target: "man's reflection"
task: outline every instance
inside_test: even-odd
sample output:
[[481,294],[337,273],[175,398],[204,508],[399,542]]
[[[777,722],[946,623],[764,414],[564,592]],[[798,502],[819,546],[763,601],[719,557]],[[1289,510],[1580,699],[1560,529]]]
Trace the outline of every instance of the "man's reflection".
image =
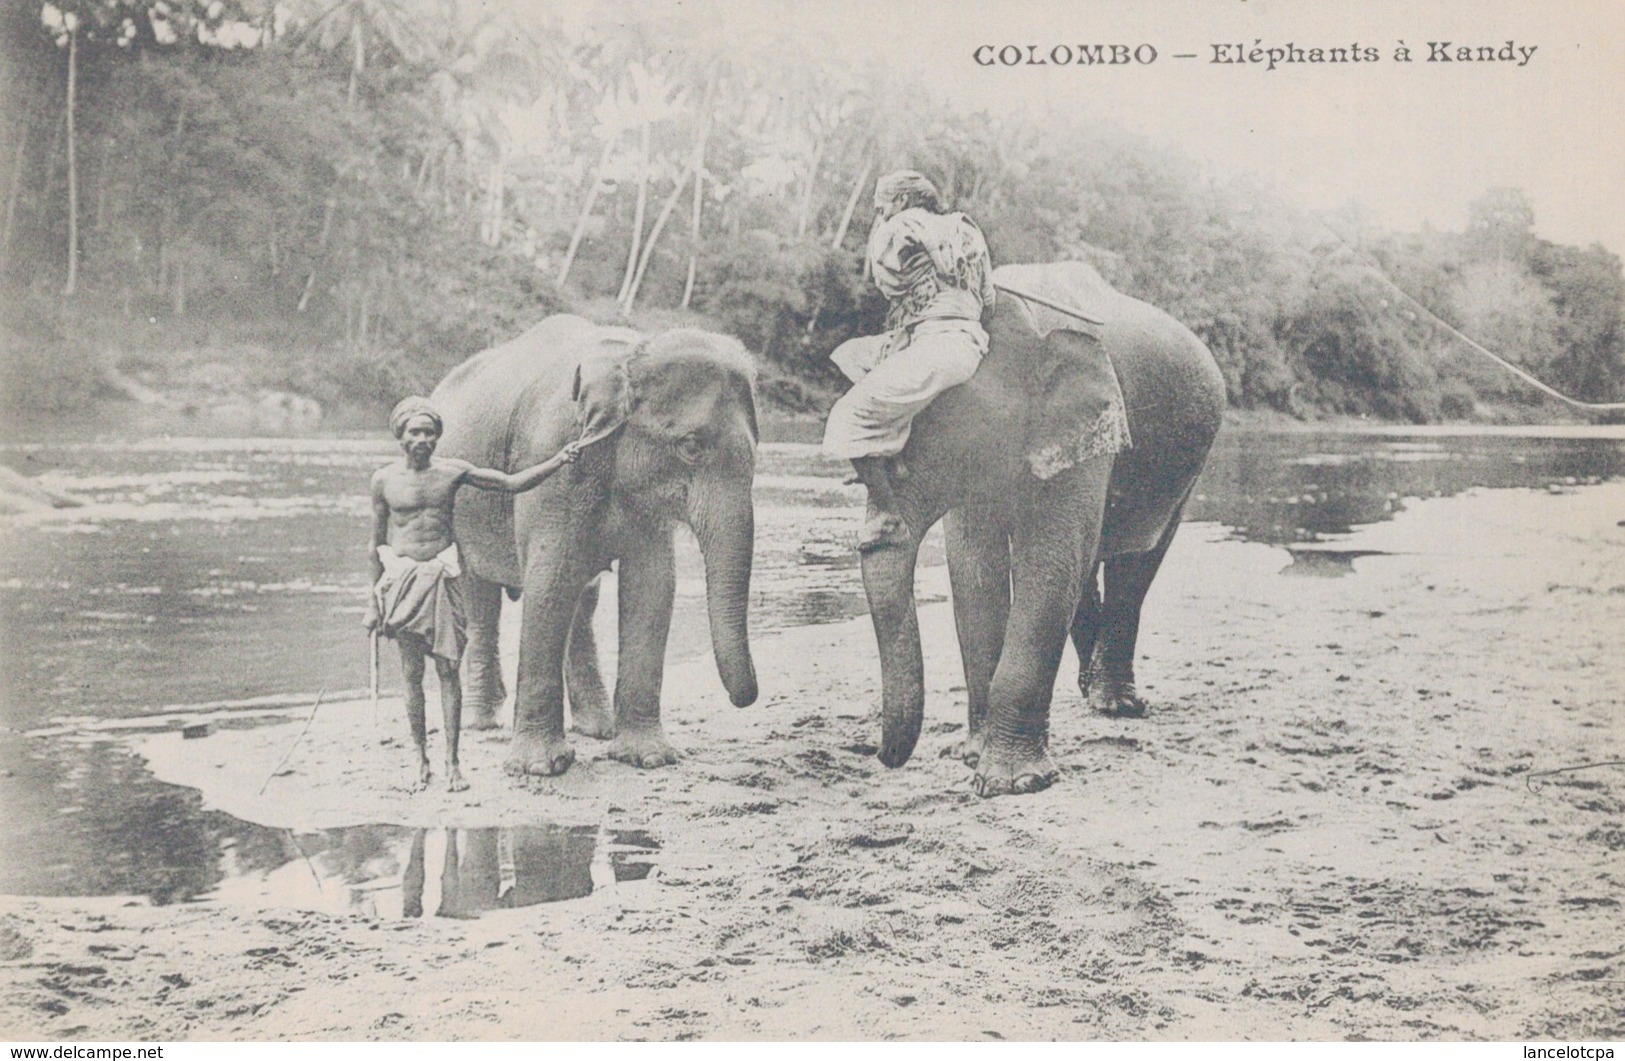
[[[591,871],[598,831],[592,826],[571,828],[545,827],[446,829],[440,857],[440,901],[434,916],[471,919],[484,911],[584,897],[594,890]],[[428,829],[416,830],[402,881],[403,917],[423,917],[428,858]]]

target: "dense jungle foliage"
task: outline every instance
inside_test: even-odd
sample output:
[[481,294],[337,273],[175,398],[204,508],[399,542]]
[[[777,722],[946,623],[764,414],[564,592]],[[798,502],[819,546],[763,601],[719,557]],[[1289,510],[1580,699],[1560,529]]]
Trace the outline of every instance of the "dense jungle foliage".
[[1040,116],[958,112],[882,71],[843,68],[818,50],[719,24],[606,18],[568,23],[526,4],[504,12],[449,0],[1,0],[4,226],[0,234],[0,388],[10,408],[72,412],[120,382],[160,388],[181,378],[302,393],[331,404],[384,404],[431,383],[461,358],[561,308],[653,326],[689,321],[735,333],[763,357],[765,393],[782,408],[819,411],[840,387],[826,354],[848,336],[878,328],[882,307],[861,269],[873,177],[892,167],[921,168],[984,226],[996,261],[1090,260],[1121,288],[1165,308],[1196,331],[1219,357],[1234,406],[1427,422],[1520,405],[1532,417],[1557,408],[1432,325],[1393,285],[1481,342],[1563,390],[1594,402],[1625,398],[1625,281],[1616,255],[1537,239],[1530,204],[1518,189],[1489,189],[1469,206],[1464,231],[1381,232],[1353,205],[1329,217],[1311,214],[1256,180],[1218,179],[1176,151],[1122,131]]

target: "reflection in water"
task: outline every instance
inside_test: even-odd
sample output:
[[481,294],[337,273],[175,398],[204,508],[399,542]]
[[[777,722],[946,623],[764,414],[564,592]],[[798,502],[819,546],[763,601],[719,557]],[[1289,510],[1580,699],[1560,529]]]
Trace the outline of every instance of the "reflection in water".
[[1372,550],[1349,550],[1287,547],[1293,561],[1280,572],[1285,576],[1303,577],[1337,578],[1354,573],[1354,561],[1362,557],[1386,554]]
[[485,912],[581,898],[604,886],[646,878],[657,845],[641,832],[612,830],[602,835],[596,826],[435,829],[366,825],[297,835],[283,830],[284,857],[271,866],[255,866],[239,852],[228,848],[224,881],[205,898],[236,905],[297,908],[384,918],[421,917],[474,918]]
[[0,736],[0,748],[11,768],[0,772],[0,806],[6,810],[5,857],[0,858],[0,893],[42,895],[137,895],[161,905],[192,900],[214,888],[224,877],[220,854],[223,845],[233,845],[246,865],[281,864],[285,859],[277,832],[203,809],[201,795],[195,790],[158,783],[122,745],[107,740],[68,742],[7,735]]
[[256,907],[282,907],[386,917],[421,916],[426,892],[430,911],[448,917],[474,916],[481,911],[582,897],[607,884],[644,879],[659,845],[643,831],[551,826],[447,830],[369,825],[301,833],[249,823],[204,807],[198,791],[159,782],[118,742],[5,737],[19,770],[0,774],[0,805],[7,809],[5,857],[0,858],[0,894],[80,896],[133,895],[161,906],[204,899]]
[[1222,436],[1199,482],[1185,518],[1227,525],[1237,539],[1278,545],[1321,541],[1351,532],[1357,526],[1391,520],[1411,499],[1451,496],[1471,488],[1544,488],[1553,484],[1574,485],[1625,476],[1625,443],[1617,437],[1545,438],[1487,434],[1414,439],[1341,433],[1293,433],[1233,432]]

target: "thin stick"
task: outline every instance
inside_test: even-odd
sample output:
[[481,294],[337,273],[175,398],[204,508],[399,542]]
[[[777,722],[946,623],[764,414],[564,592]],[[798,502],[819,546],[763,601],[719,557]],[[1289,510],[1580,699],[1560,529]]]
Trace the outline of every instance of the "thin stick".
[[379,633],[376,625],[370,632],[370,696],[375,735],[379,732]]
[[1605,767],[1625,766],[1625,760],[1614,760],[1583,764],[1560,768],[1533,772],[1525,775],[1526,787],[1533,793],[1539,793],[1531,782],[1535,778]]
[[290,842],[306,865],[319,891],[324,891],[323,883],[310,860],[299,843],[293,829],[284,829]]
[[263,794],[272,779],[291,756],[313,721],[325,693],[325,686],[318,693],[313,704],[310,714],[301,730],[286,752],[267,777],[260,789],[258,794]]

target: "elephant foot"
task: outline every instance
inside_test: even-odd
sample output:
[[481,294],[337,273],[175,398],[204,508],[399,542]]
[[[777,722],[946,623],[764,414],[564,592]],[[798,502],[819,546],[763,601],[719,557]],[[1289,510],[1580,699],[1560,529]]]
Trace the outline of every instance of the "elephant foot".
[[1080,678],[1080,689],[1089,707],[1099,714],[1124,718],[1144,718],[1148,713],[1149,704],[1139,696],[1133,682],[1113,682],[1098,674],[1085,678]]
[[977,765],[985,749],[986,738],[984,733],[974,732],[962,739],[952,743],[943,748],[938,757],[957,759],[972,767]]
[[868,518],[858,541],[857,547],[860,552],[866,553],[890,546],[908,544],[910,537],[907,526],[901,518],[891,513],[875,511]]
[[562,736],[545,736],[534,734],[515,734],[509,755],[504,763],[504,769],[508,774],[518,776],[526,775],[553,776],[562,774],[574,763],[575,753]]
[[606,740],[616,737],[616,728],[613,718],[606,710],[572,710],[571,731],[596,739]]
[[500,728],[494,709],[483,709],[475,712],[473,716],[466,724],[464,728],[469,730],[482,731],[496,730]]
[[1047,788],[1058,778],[1058,771],[1043,749],[1034,754],[996,754],[984,747],[973,780],[973,788],[977,795],[985,798],[1000,795],[1014,795],[1035,793]]
[[667,740],[658,723],[650,728],[624,731],[615,737],[607,749],[609,758],[641,768],[652,768],[675,764],[679,758],[679,754]]

